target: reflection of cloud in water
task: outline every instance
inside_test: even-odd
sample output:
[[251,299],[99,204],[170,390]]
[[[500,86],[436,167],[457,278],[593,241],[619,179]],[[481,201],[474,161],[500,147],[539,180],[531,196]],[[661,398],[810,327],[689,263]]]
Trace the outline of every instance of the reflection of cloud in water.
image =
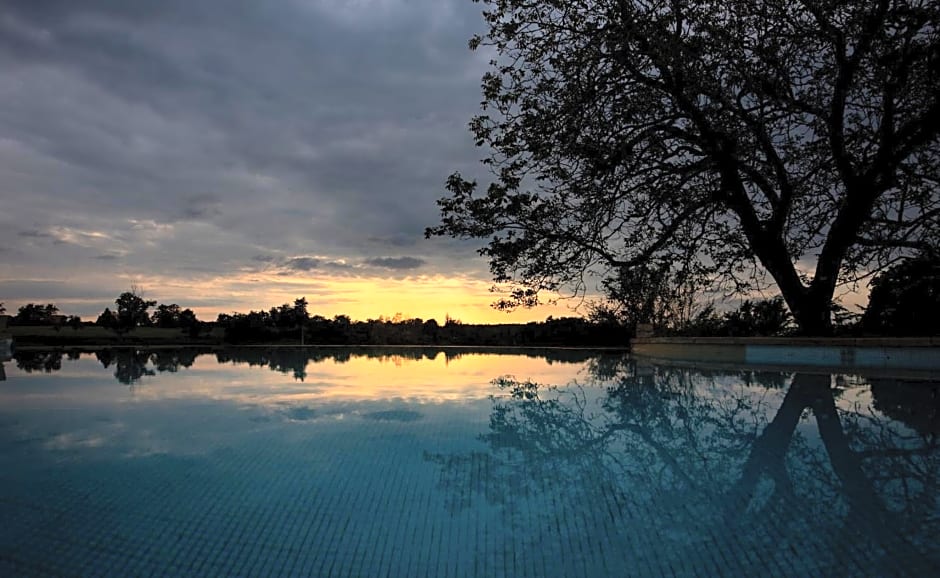
[[363,418],[372,420],[381,421],[413,422],[419,420],[423,417],[421,413],[409,410],[387,410],[383,411],[378,411],[361,414]]
[[284,410],[280,412],[283,415],[289,420],[296,421],[306,421],[313,420],[317,414],[313,409],[305,406],[296,406]]

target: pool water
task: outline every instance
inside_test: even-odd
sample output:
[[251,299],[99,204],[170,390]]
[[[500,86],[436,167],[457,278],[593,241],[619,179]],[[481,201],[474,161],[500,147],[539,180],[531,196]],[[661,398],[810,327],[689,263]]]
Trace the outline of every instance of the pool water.
[[758,371],[754,368],[693,369],[639,363],[622,354],[567,350],[245,349],[208,352],[194,350],[110,351],[63,354],[26,351],[3,363],[0,406],[0,576],[926,576],[940,573],[938,478],[940,474],[940,382],[927,376],[855,375]]

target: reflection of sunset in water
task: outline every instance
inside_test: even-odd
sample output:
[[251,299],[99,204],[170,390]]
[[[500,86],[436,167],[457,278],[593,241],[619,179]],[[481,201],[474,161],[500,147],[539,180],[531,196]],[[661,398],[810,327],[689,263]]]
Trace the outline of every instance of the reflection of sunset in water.
[[[397,354],[375,358],[353,356],[347,361],[341,362],[331,358],[318,362],[308,361],[305,367],[306,374],[301,382],[290,373],[283,373],[266,368],[254,368],[250,371],[244,366],[231,366],[230,380],[214,380],[188,379],[182,374],[175,379],[172,391],[165,391],[154,388],[139,388],[138,395],[161,397],[179,397],[189,395],[198,397],[240,399],[249,403],[264,403],[309,400],[324,400],[337,401],[398,399],[423,402],[472,400],[487,397],[493,390],[491,383],[493,379],[505,375],[547,383],[566,384],[583,373],[583,364],[550,363],[544,358],[535,358],[518,355],[464,354],[450,359],[440,352],[432,358],[415,359]],[[218,374],[221,368],[212,357],[205,356],[198,359],[193,372],[205,370]]]
[[[133,403],[177,399],[223,400],[246,405],[264,405],[290,403],[397,400],[424,403],[479,400],[493,393],[492,380],[506,376],[543,383],[566,384],[574,380],[586,380],[584,359],[551,360],[530,351],[502,354],[465,351],[418,350],[412,349],[377,353],[366,350],[259,350],[245,349],[247,355],[257,355],[261,361],[219,360],[214,353],[198,355],[190,367],[179,367],[169,380],[148,360],[143,369],[156,375],[142,374],[134,383],[122,386],[108,373],[116,372],[114,364],[105,370],[94,355],[85,353],[80,360],[62,360],[71,377],[87,386],[80,395],[68,389],[42,394],[26,391],[0,392],[0,401],[8,405],[41,404],[44,400],[57,404]],[[21,383],[40,378],[41,374],[20,372],[13,365],[11,380]]]

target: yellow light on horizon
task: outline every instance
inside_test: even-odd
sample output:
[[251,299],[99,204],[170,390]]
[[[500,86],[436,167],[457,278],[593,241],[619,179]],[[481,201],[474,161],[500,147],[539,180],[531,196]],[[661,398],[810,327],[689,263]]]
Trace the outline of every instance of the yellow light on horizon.
[[[249,273],[233,277],[219,278],[196,285],[168,280],[160,286],[160,291],[174,290],[200,300],[215,298],[230,303],[228,310],[215,306],[190,306],[199,318],[212,321],[220,313],[246,313],[251,310],[267,310],[300,297],[307,298],[309,314],[330,318],[345,314],[355,321],[392,317],[398,314],[404,319],[434,319],[442,325],[447,317],[466,323],[521,323],[544,320],[548,316],[561,317],[578,315],[571,304],[564,302],[508,312],[498,311],[491,305],[499,296],[490,291],[491,283],[466,277],[447,277],[439,275],[423,275],[405,278],[347,277],[338,276],[322,277]],[[188,307],[184,302],[179,302],[180,307]]]

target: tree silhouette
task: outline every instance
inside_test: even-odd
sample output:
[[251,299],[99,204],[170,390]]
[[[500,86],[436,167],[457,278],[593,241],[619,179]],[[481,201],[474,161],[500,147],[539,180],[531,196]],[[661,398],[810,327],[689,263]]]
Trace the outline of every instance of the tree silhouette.
[[58,307],[51,303],[43,305],[39,304],[29,303],[20,307],[17,314],[12,320],[15,325],[47,325],[52,324],[53,318],[59,311]]
[[140,326],[148,326],[151,322],[148,312],[149,308],[156,305],[156,300],[145,300],[142,296],[138,294],[136,287],[131,290],[123,293],[114,301],[117,307],[116,314],[118,326],[124,329],[130,329]]
[[676,271],[694,272],[697,268],[739,294],[770,277],[781,292],[803,333],[828,334],[833,293],[839,282],[853,282],[909,250],[936,247],[940,234],[940,196],[937,191],[940,115],[939,5],[911,0],[864,2],[809,1],[775,2],[689,0],[680,2],[484,0],[487,32],[470,40],[471,49],[484,46],[496,53],[482,83],[484,113],[469,123],[478,146],[486,147],[493,180],[483,195],[475,195],[477,183],[456,173],[447,180],[450,196],[440,199],[441,223],[425,234],[486,240],[479,252],[488,258],[494,279],[513,288],[504,305],[533,305],[541,291],[567,290],[582,295],[594,275],[609,279],[652,262],[669,262]]
[[916,258],[909,259],[885,271],[872,280],[869,303],[862,317],[862,324],[865,331],[878,334],[899,335],[940,335],[940,253],[924,254]]

